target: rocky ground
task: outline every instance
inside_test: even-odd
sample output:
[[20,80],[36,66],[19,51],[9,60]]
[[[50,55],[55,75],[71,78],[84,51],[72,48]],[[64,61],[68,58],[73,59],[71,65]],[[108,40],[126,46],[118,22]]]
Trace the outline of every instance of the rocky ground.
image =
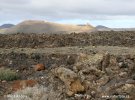
[[64,34],[26,34],[22,33],[14,34],[0,34],[0,48],[11,48],[15,47],[20,48],[36,48],[53,47],[57,47],[74,46],[87,46],[91,45],[96,46],[123,46],[130,47],[135,46],[135,31],[100,31],[98,32],[87,33],[83,33],[77,34],[78,33]]
[[[16,72],[19,77],[19,79],[12,81],[0,80],[0,90],[1,100],[134,100],[135,96],[135,61],[134,32],[112,32],[101,32],[89,34],[87,32],[86,35],[82,34],[77,34],[73,33],[70,35],[65,34],[53,35],[38,34],[40,35],[33,34],[29,34],[25,36],[25,34],[7,35],[0,35],[1,40],[0,47],[0,67],[10,69]],[[61,45],[59,44],[64,43]]]

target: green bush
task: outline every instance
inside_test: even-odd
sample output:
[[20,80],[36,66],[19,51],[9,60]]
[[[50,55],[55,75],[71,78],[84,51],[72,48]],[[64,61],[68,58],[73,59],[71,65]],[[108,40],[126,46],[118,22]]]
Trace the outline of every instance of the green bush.
[[15,80],[19,78],[16,72],[10,69],[4,68],[0,68],[0,80],[4,80],[9,81]]

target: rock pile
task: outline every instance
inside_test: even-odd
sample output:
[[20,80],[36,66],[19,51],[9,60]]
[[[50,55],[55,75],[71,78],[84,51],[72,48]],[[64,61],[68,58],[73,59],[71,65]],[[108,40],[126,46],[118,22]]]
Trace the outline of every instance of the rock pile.
[[41,95],[45,97],[41,97],[41,98],[45,98],[49,100],[55,99],[58,100],[66,100],[64,99],[71,100],[88,100],[115,99],[129,99],[134,100],[135,96],[134,97],[135,89],[135,56],[127,55],[113,55],[107,52],[106,53],[102,53],[96,52],[98,53],[94,53],[86,54],[84,53],[76,54],[76,56],[67,55],[61,60],[66,62],[62,63],[61,64],[60,60],[57,55],[53,55],[51,60],[57,59],[57,62],[59,59],[59,64],[51,64],[50,67],[46,68],[46,63],[45,65],[38,63],[40,64],[35,65],[34,69],[35,70],[31,69],[24,70],[25,73],[29,71],[33,71],[34,72],[28,74],[27,76],[27,80],[17,81],[13,82],[12,89],[12,90],[17,91],[21,89],[22,90],[27,87],[32,87],[38,84],[42,85],[46,90],[45,91],[46,95]]

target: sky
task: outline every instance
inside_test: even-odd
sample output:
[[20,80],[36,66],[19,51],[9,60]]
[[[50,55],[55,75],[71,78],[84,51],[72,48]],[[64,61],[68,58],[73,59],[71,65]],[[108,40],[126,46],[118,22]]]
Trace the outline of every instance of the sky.
[[135,27],[135,0],[0,0],[0,25],[6,23],[11,23],[16,24],[22,21],[27,20],[43,20],[48,21],[61,23],[76,24],[84,24],[88,23],[94,26],[100,25],[104,25],[108,27],[116,28],[121,27]]

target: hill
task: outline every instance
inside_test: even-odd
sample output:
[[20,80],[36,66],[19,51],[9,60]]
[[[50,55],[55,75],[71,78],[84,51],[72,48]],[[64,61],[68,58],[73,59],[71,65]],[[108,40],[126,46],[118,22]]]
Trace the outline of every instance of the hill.
[[49,22],[34,20],[26,20],[28,21],[24,21],[20,23],[13,27],[7,29],[2,32],[5,33],[58,33],[56,32],[60,33],[64,33],[79,32],[90,32],[93,28],[94,30],[94,27],[90,25],[81,26],[75,25],[65,24],[61,24],[57,23]]
[[96,26],[96,29],[99,31],[110,31],[112,29],[102,25],[97,25],[99,26]]
[[0,29],[9,28],[13,27],[15,25],[11,24],[4,24],[0,26]]

